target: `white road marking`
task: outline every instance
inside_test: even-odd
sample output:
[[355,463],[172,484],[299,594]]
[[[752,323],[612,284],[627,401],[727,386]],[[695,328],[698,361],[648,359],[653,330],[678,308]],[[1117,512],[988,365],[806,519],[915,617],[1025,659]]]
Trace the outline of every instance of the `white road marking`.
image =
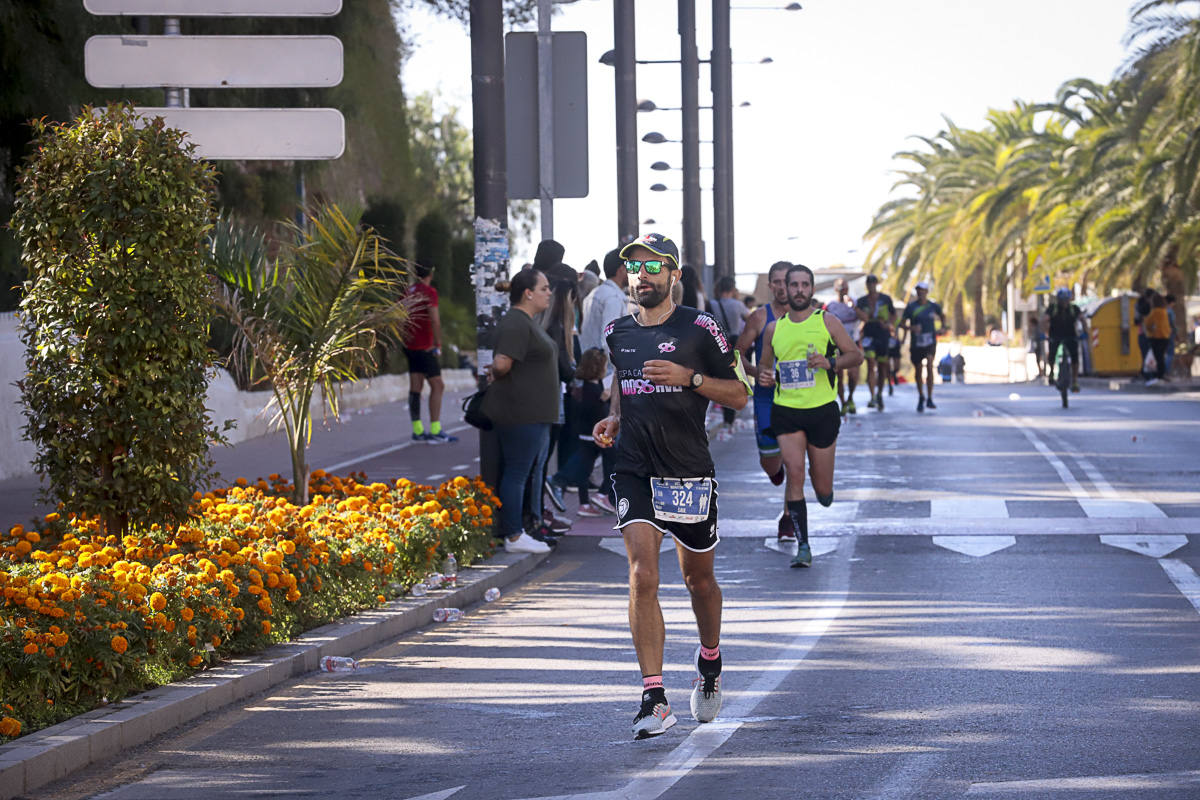
[[[599,545],[600,547],[624,558],[627,558],[627,553],[624,542],[623,537],[606,537],[601,539]],[[670,536],[664,535],[660,545],[660,553],[674,550],[674,539]]]
[[1017,540],[1012,536],[994,536],[979,535],[975,536],[932,536],[932,542],[937,546],[974,557],[983,557],[1015,545]]
[[462,464],[458,465],[453,465],[452,470],[456,471],[465,470],[470,468],[470,464]]
[[[350,466],[401,450],[405,449],[415,444],[411,440],[406,442],[361,455],[323,468],[325,472],[333,473]],[[452,434],[467,429],[469,425],[463,425],[458,427],[447,429],[445,433]]]
[[407,800],[445,800],[453,795],[465,787],[465,785],[450,789],[434,792],[410,798]]
[[973,496],[951,498],[935,498],[930,500],[931,518],[971,519],[976,518],[998,518],[1003,519],[1008,517],[1008,509],[1004,498]]
[[[810,549],[814,558],[832,553],[838,549],[839,537],[814,537],[809,538]],[[795,556],[798,546],[797,541],[783,542],[779,541],[777,537],[766,537],[763,542],[766,547],[789,556]]]
[[1078,501],[1090,518],[1167,518],[1166,514],[1153,503],[1143,500],[1105,499],[1088,499]]
[[[849,589],[849,572],[845,571],[835,587],[830,590],[828,599],[815,602],[814,615],[804,623],[798,635],[784,646],[780,655],[773,663],[758,671],[758,678],[745,690],[731,692],[725,703],[722,719],[695,727],[685,740],[659,762],[621,788],[608,791],[525,799],[530,800],[655,800],[664,794],[720,747],[750,718],[750,714],[763,699],[775,691],[783,680],[796,669],[838,616],[846,601]],[[851,539],[849,547],[852,556],[854,543]]]
[[1200,613],[1200,577],[1188,564],[1178,559],[1161,558],[1158,562],[1182,594],[1186,597],[1196,610]]
[[1136,553],[1154,558],[1161,558],[1188,544],[1188,537],[1180,535],[1148,536],[1113,535],[1101,535],[1100,540],[1103,544],[1132,551]]
[[[1124,517],[1103,518],[1069,517],[1059,518],[1011,517],[1007,519],[939,519],[911,517],[907,518],[869,518],[843,522],[825,529],[841,535],[888,536],[977,535],[1077,535],[1122,534],[1161,535],[1194,534],[1200,532],[1200,517],[1162,518]],[[758,521],[744,520],[745,526],[733,525],[721,528],[721,539],[748,538],[758,539],[773,531],[773,525]],[[584,532],[572,535],[589,535]]]
[[444,479],[447,475],[440,473],[427,476],[426,480],[431,481],[438,481]]
[[1142,793],[1152,790],[1160,790],[1200,785],[1200,769],[1156,774],[1151,773],[1054,778],[973,783],[967,791],[967,795],[990,794],[1008,794],[1028,796],[1031,792],[1043,797],[1052,792],[1137,792]]

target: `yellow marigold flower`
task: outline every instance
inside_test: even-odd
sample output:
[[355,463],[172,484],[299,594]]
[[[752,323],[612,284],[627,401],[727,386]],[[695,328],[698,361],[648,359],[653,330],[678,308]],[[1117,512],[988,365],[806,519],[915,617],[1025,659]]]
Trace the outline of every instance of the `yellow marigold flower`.
[[278,542],[276,546],[279,551],[287,555],[291,555],[295,553],[295,542],[285,539]]
[[36,654],[39,649],[38,645],[34,643],[29,643],[24,646],[23,652],[28,655]]
[[12,738],[18,736],[21,730],[21,723],[17,720],[9,716],[0,717],[0,736]]
[[156,612],[160,612],[166,608],[167,604],[167,599],[161,592],[155,592],[150,595],[149,603],[150,607]]
[[120,635],[117,635],[111,638],[111,646],[112,650],[119,654],[123,654],[128,649],[128,640],[124,637]]

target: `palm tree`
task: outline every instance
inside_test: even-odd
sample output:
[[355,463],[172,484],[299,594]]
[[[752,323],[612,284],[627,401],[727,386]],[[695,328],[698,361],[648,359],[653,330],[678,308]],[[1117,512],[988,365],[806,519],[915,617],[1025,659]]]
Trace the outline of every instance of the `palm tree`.
[[295,502],[307,503],[308,469],[305,456],[312,429],[312,401],[319,388],[327,411],[339,418],[338,381],[352,381],[376,368],[376,346],[380,339],[399,337],[408,318],[409,304],[406,293],[411,278],[405,262],[389,250],[384,240],[369,228],[359,225],[358,216],[348,217],[335,205],[324,205],[308,215],[305,226],[286,225],[294,239],[282,245],[279,255],[272,259],[248,237],[245,247],[213,248],[227,257],[215,263],[215,305],[233,329],[233,351],[229,364],[245,384],[267,383],[274,395],[275,423],[285,428],[291,455]]

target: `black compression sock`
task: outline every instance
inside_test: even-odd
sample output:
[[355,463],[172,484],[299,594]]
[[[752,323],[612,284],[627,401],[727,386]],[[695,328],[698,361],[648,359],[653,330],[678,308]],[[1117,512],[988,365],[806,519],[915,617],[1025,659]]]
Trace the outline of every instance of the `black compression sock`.
[[697,669],[702,676],[708,677],[720,675],[721,671],[721,657],[719,654],[716,659],[708,660],[698,656],[697,663]]
[[808,541],[807,511],[805,499],[799,500],[787,500],[786,506],[799,542],[804,543]]
[[421,396],[421,392],[409,392],[409,404],[410,416],[413,421],[419,421],[421,417],[421,410],[420,406]]
[[834,497],[833,491],[826,495],[822,495],[818,494],[817,497],[819,504],[824,507],[828,507],[832,504]]

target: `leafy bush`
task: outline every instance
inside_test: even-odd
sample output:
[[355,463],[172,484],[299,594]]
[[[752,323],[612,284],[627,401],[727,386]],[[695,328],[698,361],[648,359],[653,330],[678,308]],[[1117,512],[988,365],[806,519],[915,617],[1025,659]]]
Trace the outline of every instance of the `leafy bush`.
[[0,546],[0,664],[0,694],[7,706],[0,722],[0,739],[48,725],[135,692],[182,677],[229,654],[255,652],[317,626],[399,596],[424,577],[451,551],[464,567],[490,551],[493,509],[499,503],[483,482],[459,476],[435,488],[400,480],[390,485],[329,476],[318,469],[311,478],[312,502],[301,507],[288,502],[293,488],[277,476],[195,496],[194,519],[171,530],[154,527],[144,535],[106,536],[98,519],[49,514],[40,532],[14,527]]
[[12,223],[29,275],[21,308],[22,338],[26,346],[27,372],[20,384],[27,420],[25,434],[38,447],[34,467],[47,482],[49,494],[80,514],[102,519],[109,535],[185,519],[194,486],[201,485],[212,469],[207,447],[219,436],[205,410],[206,373],[214,366],[206,339],[211,311],[204,244],[212,213],[213,175],[211,168],[191,158],[181,131],[165,128],[160,118],[148,124],[127,107],[111,106],[103,114],[87,109],[70,124],[34,123],[36,151],[22,168]]

